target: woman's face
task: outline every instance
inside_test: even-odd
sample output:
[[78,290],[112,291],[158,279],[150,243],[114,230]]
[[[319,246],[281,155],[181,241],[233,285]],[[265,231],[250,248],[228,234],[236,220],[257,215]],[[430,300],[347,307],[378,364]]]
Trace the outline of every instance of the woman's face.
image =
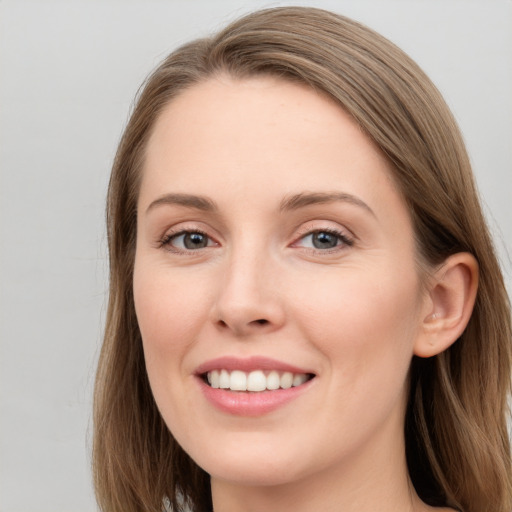
[[353,120],[337,104],[303,86],[265,77],[237,81],[224,76],[191,87],[170,103],[159,119],[148,144],[138,207],[138,225],[134,280],[135,302],[151,388],[164,420],[185,451],[215,479],[255,485],[287,483],[353,468],[376,471],[403,455],[402,437],[408,369],[428,306],[420,286],[411,221],[404,202],[392,180],[388,163]]

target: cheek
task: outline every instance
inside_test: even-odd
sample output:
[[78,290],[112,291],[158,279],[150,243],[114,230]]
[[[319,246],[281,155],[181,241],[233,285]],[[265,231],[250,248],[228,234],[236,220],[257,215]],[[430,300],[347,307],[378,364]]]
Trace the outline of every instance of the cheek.
[[187,372],[187,355],[198,338],[198,331],[204,323],[208,311],[205,300],[200,300],[204,295],[201,281],[197,280],[191,285],[186,277],[175,271],[171,272],[164,266],[141,261],[134,269],[133,293],[137,318],[142,338],[146,370],[154,398],[162,416],[173,433],[185,438],[187,430],[177,418],[187,418],[194,405],[183,388],[190,376]]
[[302,314],[296,313],[296,317],[301,319],[302,329],[308,331],[309,336],[330,363],[332,373],[345,380],[345,384],[354,389],[365,382],[392,382],[399,385],[405,379],[412,355],[414,342],[417,334],[419,311],[419,287],[415,272],[379,272],[374,273],[367,267],[364,272],[347,272],[334,282],[329,283],[318,280],[302,294],[297,304],[301,304]]
[[190,283],[188,278],[178,272],[170,272],[156,266],[146,265],[142,262],[134,268],[134,299],[137,318],[142,337],[146,359],[149,374],[157,367],[164,369],[169,362],[180,363],[180,356],[194,341],[201,326],[206,320],[208,313],[207,300],[201,280],[194,279],[194,283]]
[[315,412],[319,422],[325,426],[322,435],[331,447],[339,445],[340,432],[344,432],[344,439],[349,447],[356,447],[373,433],[401,428],[406,398],[408,373],[417,326],[417,307],[413,293],[416,289],[414,276],[407,282],[403,279],[397,284],[394,279],[354,271],[353,277],[345,276],[334,285],[324,287],[320,281],[300,297],[302,304],[302,315],[295,313],[296,317],[301,319],[300,329],[308,334],[309,340],[324,357],[325,365],[322,376],[325,383],[325,403],[333,404],[332,408],[322,407]]

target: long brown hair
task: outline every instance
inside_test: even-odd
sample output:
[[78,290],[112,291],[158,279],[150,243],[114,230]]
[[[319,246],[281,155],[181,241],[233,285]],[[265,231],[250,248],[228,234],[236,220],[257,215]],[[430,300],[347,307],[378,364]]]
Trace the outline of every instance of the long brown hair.
[[162,109],[180,92],[221,72],[239,79],[263,73],[306,84],[332,98],[355,119],[393,164],[394,176],[409,207],[417,238],[418,261],[434,266],[455,252],[468,251],[476,257],[480,270],[479,288],[473,314],[462,337],[442,354],[429,359],[413,358],[410,374],[410,393],[405,423],[406,452],[411,478],[421,499],[432,505],[450,506],[468,512],[510,512],[512,508],[512,468],[507,423],[507,401],[511,388],[511,327],[510,306],[497,260],[478,200],[468,158],[458,127],[437,89],[413,61],[389,41],[364,26],[336,14],[314,8],[288,7],[259,11],[241,18],[213,37],[192,42],[173,52],[150,76],[143,87],[121,141],[114,162],[108,194],[107,219],[110,262],[110,293],[104,342],[99,363],[95,392],[93,464],[97,498],[103,511],[161,511],[167,505],[177,512],[185,504],[200,512],[212,510],[209,479],[176,442],[158,413],[148,382],[132,293],[138,191],[147,140]]

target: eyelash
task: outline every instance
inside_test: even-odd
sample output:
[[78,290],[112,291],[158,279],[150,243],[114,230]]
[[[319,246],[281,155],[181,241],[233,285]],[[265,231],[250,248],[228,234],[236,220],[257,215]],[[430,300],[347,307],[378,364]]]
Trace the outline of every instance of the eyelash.
[[339,230],[332,228],[322,228],[318,229],[308,230],[301,234],[297,240],[291,245],[297,245],[297,243],[303,240],[307,237],[311,236],[312,237],[316,234],[326,233],[335,236],[341,243],[331,248],[326,248],[322,249],[316,248],[304,248],[310,251],[315,253],[326,254],[330,254],[342,250],[346,247],[350,247],[354,245],[354,239],[350,237],[345,233]]
[[[298,242],[309,236],[314,236],[315,234],[326,233],[335,236],[341,243],[331,248],[323,248],[325,249],[303,247],[308,251],[321,254],[329,254],[341,250],[345,247],[350,247],[354,245],[354,239],[348,236],[341,231],[331,228],[323,228],[304,231],[290,246],[298,246]],[[167,233],[159,242],[159,247],[164,248],[169,251],[178,254],[186,254],[191,255],[200,250],[210,247],[209,245],[195,249],[184,249],[175,247],[170,243],[181,236],[196,234],[203,236],[210,241],[214,240],[205,232],[199,229],[183,229],[179,231]]]
[[[181,254],[192,254],[200,249],[184,249],[175,247],[170,243],[175,240],[181,236],[195,234],[201,235],[206,238],[210,241],[213,240],[207,233],[199,229],[183,229],[176,232],[172,232],[165,234],[163,238],[159,242],[159,247],[164,248],[169,251],[174,253]],[[210,246],[206,246],[206,248]]]

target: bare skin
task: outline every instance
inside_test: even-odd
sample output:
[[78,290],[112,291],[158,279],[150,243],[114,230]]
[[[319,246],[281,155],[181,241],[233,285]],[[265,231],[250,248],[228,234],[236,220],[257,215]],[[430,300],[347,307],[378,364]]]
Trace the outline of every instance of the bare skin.
[[[268,78],[235,81],[224,76],[194,86],[177,97],[162,114],[149,141],[140,195],[134,283],[135,302],[152,390],[163,417],[176,439],[197,463],[210,474],[215,512],[321,511],[368,512],[425,512],[433,509],[422,502],[412,487],[406,466],[403,433],[408,370],[413,354],[428,358],[455,341],[467,322],[473,299],[475,267],[469,256],[459,255],[444,264],[442,276],[425,292],[418,271],[413,230],[408,210],[391,177],[389,163],[341,107],[305,87]],[[225,356],[244,362],[255,357],[270,358],[275,365],[293,365],[309,379],[290,400],[275,408],[255,406],[250,410],[219,406],[216,396],[238,398],[237,391],[218,392],[197,369]]]

